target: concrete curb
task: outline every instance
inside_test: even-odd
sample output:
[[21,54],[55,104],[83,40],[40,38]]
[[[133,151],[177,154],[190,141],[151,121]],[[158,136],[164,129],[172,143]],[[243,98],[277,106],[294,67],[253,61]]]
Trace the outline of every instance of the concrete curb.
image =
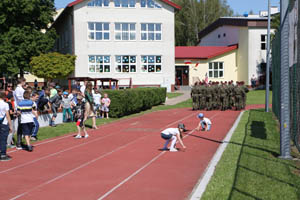
[[202,196],[205,191],[208,184],[214,172],[216,166],[220,160],[222,156],[222,155],[226,148],[234,132],[237,127],[244,112],[243,110],[239,115],[234,124],[227,134],[223,141],[223,142],[218,148],[212,159],[201,177],[200,178],[198,182],[194,188],[189,198],[187,199],[192,200],[197,200],[201,199]]

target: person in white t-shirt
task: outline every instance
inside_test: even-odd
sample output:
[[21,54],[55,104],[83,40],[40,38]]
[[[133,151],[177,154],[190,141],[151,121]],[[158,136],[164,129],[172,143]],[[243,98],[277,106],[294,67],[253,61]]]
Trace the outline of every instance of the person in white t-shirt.
[[211,127],[212,124],[210,119],[206,118],[203,113],[199,113],[201,114],[198,114],[198,119],[199,117],[200,121],[196,129],[198,132],[200,129],[201,126],[201,130],[204,131],[210,131]]
[[5,96],[5,92],[1,91],[0,94],[0,153],[1,151],[0,160],[3,161],[7,161],[11,159],[11,157],[6,154],[7,146],[7,138],[9,134],[9,132],[12,133],[13,127],[12,129],[12,124],[9,112],[9,106],[5,101],[4,103]]
[[182,137],[182,132],[186,131],[185,130],[185,128],[184,124],[180,123],[178,124],[178,128],[168,128],[162,131],[161,133],[161,137],[166,141],[162,150],[168,150],[168,145],[171,140],[171,143],[169,151],[172,152],[176,152],[178,151],[175,147],[177,139],[181,145],[185,150],[186,148],[187,147],[183,144]]
[[101,99],[101,95],[97,89],[95,89],[93,94],[94,104],[95,104],[94,109],[97,119],[100,115]]

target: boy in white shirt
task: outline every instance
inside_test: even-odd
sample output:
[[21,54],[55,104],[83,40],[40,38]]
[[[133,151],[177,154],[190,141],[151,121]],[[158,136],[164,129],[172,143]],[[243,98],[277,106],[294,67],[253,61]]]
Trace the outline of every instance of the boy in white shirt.
[[200,130],[205,131],[210,131],[212,123],[211,123],[210,119],[206,118],[203,113],[199,113],[201,114],[198,114],[198,119],[199,117],[200,121],[196,129],[198,131],[199,131],[201,126],[202,129]]
[[175,147],[177,139],[181,145],[184,149],[186,148],[184,144],[183,145],[182,136],[182,132],[186,131],[185,130],[185,128],[184,124],[180,123],[178,125],[178,128],[170,128],[166,129],[161,132],[161,137],[166,140],[166,141],[162,150],[168,150],[168,148],[167,148],[170,141],[171,141],[170,150],[170,152],[176,152],[178,151]]
[[0,160],[3,161],[8,161],[12,158],[6,154],[7,144],[7,138],[9,134],[9,132],[12,132],[12,125],[9,112],[9,105],[5,102],[4,101],[5,96],[5,92],[0,92],[0,149],[1,153]]

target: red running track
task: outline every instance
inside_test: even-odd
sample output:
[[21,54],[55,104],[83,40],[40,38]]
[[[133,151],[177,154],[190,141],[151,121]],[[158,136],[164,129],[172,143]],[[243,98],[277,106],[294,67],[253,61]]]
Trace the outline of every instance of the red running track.
[[97,130],[91,130],[89,139],[74,139],[72,134],[36,143],[34,152],[19,151],[11,150],[9,154],[13,157],[11,162],[0,162],[0,199],[41,199],[45,200],[56,199],[88,200],[103,199],[157,200],[164,199],[181,200],[188,197],[216,151],[220,143],[224,138],[238,116],[239,112],[233,111],[222,112],[218,111],[203,112],[207,117],[211,119],[213,124],[211,132],[200,132],[188,131],[184,137],[184,142],[187,147],[186,152],[163,152],[159,150],[165,142],[160,137],[161,130],[170,127],[176,127],[179,122],[183,122],[189,130],[195,129],[199,121],[196,116],[198,112],[187,109],[174,109],[165,111],[160,111],[133,118],[123,120],[102,126]]

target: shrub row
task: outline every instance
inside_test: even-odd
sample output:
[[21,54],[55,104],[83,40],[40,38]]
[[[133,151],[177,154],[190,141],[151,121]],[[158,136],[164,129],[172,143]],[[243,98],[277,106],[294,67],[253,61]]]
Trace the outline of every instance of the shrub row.
[[114,90],[106,90],[102,93],[107,93],[109,98],[111,99],[110,112],[110,117],[117,118],[115,117],[120,117],[128,115],[149,109],[151,109],[153,105],[154,106],[164,103],[166,98],[166,88],[136,88],[136,89]]

